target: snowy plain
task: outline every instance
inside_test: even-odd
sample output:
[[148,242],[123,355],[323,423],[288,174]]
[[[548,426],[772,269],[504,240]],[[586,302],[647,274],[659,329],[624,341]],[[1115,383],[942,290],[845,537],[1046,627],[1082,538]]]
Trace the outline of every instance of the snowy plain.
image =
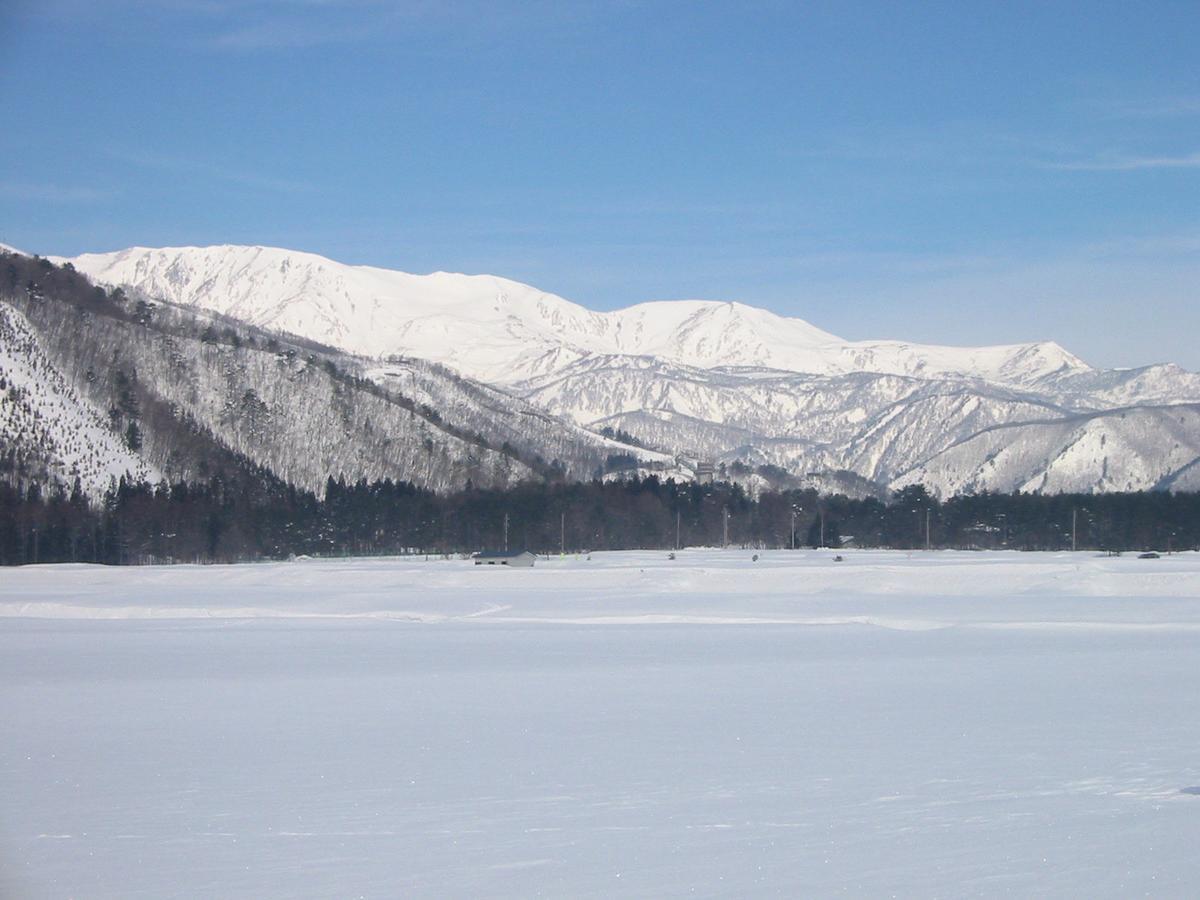
[[691,550],[545,558],[526,571],[476,567],[466,560],[362,559],[199,567],[44,566],[5,570],[0,588],[0,897],[820,896],[1196,896],[1200,884],[1200,554],[1107,558],[1089,554],[843,552],[795,551]]

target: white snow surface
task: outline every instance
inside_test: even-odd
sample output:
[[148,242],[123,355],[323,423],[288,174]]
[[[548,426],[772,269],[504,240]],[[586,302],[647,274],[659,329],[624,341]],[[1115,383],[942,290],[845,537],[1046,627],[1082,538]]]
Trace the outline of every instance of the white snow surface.
[[465,560],[315,560],[242,566],[117,568],[50,565],[6,570],[0,588],[0,889],[2,897],[830,896],[1194,896],[1200,888],[1200,720],[1191,711],[1200,690],[1200,554],[1147,560],[1078,554],[844,552],[841,563],[824,551],[689,550],[543,558],[527,571],[477,567]]
[[952,374],[1022,384],[1056,373],[1091,370],[1086,364],[1052,342],[973,348],[940,347],[895,341],[845,341],[804,321],[735,302],[696,300],[647,302],[611,312],[595,312],[537,288],[497,276],[436,272],[425,276],[366,266],[348,266],[313,254],[271,247],[222,245],[209,247],[133,248],[109,253],[85,254],[68,260],[80,271],[100,283],[131,286],[155,298],[216,311],[259,325],[311,338],[352,352],[374,356],[401,354],[437,361],[485,382],[510,384],[556,371],[588,355],[647,356],[695,367],[740,366],[822,374],[864,371],[929,376]]

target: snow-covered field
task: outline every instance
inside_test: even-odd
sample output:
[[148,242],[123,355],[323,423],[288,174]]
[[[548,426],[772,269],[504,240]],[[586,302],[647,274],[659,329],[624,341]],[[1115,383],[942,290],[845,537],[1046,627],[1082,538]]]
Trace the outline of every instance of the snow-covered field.
[[1200,554],[1146,560],[1075,554],[845,552],[768,552],[725,551],[602,554],[540,561],[534,570],[479,569],[462,560],[345,560],[216,567],[29,567],[0,574],[0,897],[792,896],[849,895],[1197,896],[1200,880]]

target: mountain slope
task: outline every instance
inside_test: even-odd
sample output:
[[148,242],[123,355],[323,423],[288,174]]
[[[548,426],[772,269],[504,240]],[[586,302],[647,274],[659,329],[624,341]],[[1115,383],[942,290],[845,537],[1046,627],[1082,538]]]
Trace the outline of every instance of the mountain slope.
[[1008,424],[989,428],[945,450],[897,479],[892,486],[899,488],[916,483],[931,485],[943,495],[984,491],[1071,492],[1143,491],[1167,486],[1200,458],[1200,404],[1185,404],[1173,406],[1120,409],[1050,421]]
[[[233,464],[259,466],[288,483],[320,492],[328,477],[405,480],[440,491],[465,485],[500,486],[549,473],[589,478],[612,455],[633,454],[661,469],[670,459],[594,435],[532,408],[525,402],[427,364],[417,365],[419,390],[405,395],[403,385],[382,385],[365,377],[370,364],[356,357],[282,339],[228,320],[196,315],[196,311],[130,300],[92,288],[79,274],[25,258],[14,262],[21,271],[0,289],[5,328],[0,331],[0,358],[9,377],[54,387],[31,413],[25,409],[22,387],[0,396],[0,421],[7,423],[3,445],[69,474],[75,457],[55,463],[65,446],[102,447],[94,452],[108,467],[87,482],[92,496],[106,488],[109,471],[176,480],[204,480],[218,468]],[[34,434],[29,421],[51,421],[56,430]],[[48,414],[50,408],[74,411],[74,420]],[[124,447],[120,438],[132,428],[135,440]]]
[[550,372],[592,353],[652,357],[693,367],[752,366],[818,374],[841,374],[860,371],[927,376],[954,374],[1022,384],[1063,370],[1087,370],[1085,364],[1053,343],[977,348],[948,348],[889,341],[846,342],[805,322],[737,303],[684,301],[646,303],[601,314],[532,287],[495,276],[436,273],[424,276],[364,266],[346,266],[312,254],[262,247],[218,246],[128,250],[75,257],[72,265],[100,283],[135,287],[150,297],[224,313],[257,325],[290,332],[356,353],[409,355],[447,364],[469,376],[493,383],[510,383]]
[[101,410],[86,402],[50,360],[40,340],[25,316],[9,305],[0,302],[0,445],[5,451],[0,461],[0,476],[18,485],[32,483],[60,486],[69,491],[78,479],[84,492],[95,497],[107,489],[112,481],[125,476],[141,480],[157,480],[159,472],[127,445]]
[[1128,484],[1168,487],[1192,483],[1174,446],[1192,446],[1195,423],[1141,414],[1138,435],[1111,426],[1102,434],[1130,458],[1083,450],[1090,442],[1076,434],[1089,417],[1118,409],[1200,402],[1200,376],[1169,365],[1110,371],[1095,370],[1052,342],[976,348],[941,347],[894,341],[845,341],[808,323],[737,303],[694,300],[644,303],[611,312],[595,312],[527,285],[489,275],[415,274],[340,264],[314,255],[270,248],[222,246],[130,250],[77,257],[72,264],[101,283],[125,286],[134,300],[165,299],[184,308],[214,312],[368,357],[345,356],[340,366],[422,406],[463,434],[484,431],[537,469],[556,460],[569,477],[587,477],[630,448],[603,446],[593,431],[602,426],[620,429],[664,455],[637,451],[644,463],[668,471],[673,453],[708,461],[784,468],[794,476],[842,470],[884,486],[926,479],[931,490],[1055,490],[1061,483],[1114,491]]

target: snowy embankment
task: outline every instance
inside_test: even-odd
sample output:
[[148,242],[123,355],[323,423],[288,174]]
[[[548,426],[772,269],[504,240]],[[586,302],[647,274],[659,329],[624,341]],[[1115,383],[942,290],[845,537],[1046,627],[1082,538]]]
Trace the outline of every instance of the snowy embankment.
[[1200,628],[1200,553],[1182,553],[1151,560],[1074,553],[846,551],[838,562],[830,551],[689,550],[670,560],[667,553],[646,551],[543,558],[531,570],[476,566],[468,560],[415,558],[333,559],[232,566],[171,566],[122,569],[88,565],[27,567],[8,571],[0,590],[0,617],[83,619],[184,619],[327,618],[425,622],[612,624],[859,624],[909,630],[959,626]]
[[534,570],[482,569],[460,560],[337,560],[223,567],[30,567],[3,572],[0,593],[0,898],[569,897],[945,896],[1190,897],[1200,894],[1200,720],[1200,555],[1108,559],[1089,554],[844,553],[798,552],[689,551],[670,561],[665,553],[619,553],[540,561]]

